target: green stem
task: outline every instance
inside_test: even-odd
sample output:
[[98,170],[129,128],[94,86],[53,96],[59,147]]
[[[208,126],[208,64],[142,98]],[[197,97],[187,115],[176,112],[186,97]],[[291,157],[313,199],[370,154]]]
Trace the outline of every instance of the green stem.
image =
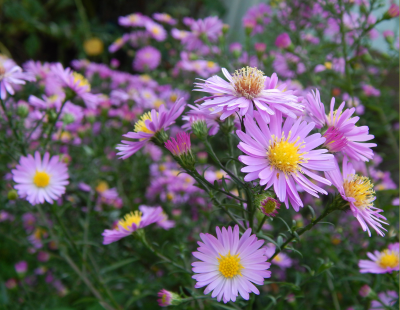
[[10,127],[18,143],[21,150],[21,153],[25,156],[27,155],[25,147],[16,129],[12,120],[12,116],[11,118],[8,112],[7,114],[7,110],[4,101],[0,98],[1,107],[2,107],[4,114],[6,117]]
[[45,141],[43,148],[45,151],[47,144],[48,144],[50,140],[54,129],[58,120],[65,105],[67,101],[66,99],[61,106],[59,112],[57,114],[55,121],[53,122],[48,134],[48,136]]
[[86,39],[90,38],[91,30],[90,32],[90,27],[86,13],[86,11],[83,5],[82,0],[75,0],[75,3],[83,25]]
[[333,303],[335,310],[340,310],[340,306],[336,291],[335,292],[334,286],[332,280],[329,275],[330,274],[326,273],[326,277],[328,286],[332,296],[333,302]]
[[191,274],[192,272],[188,270],[184,267],[176,263],[159,252],[152,247],[148,242],[145,236],[145,234],[143,230],[139,235],[144,245],[154,254],[160,258],[164,261],[185,272]]
[[258,227],[257,232],[257,233],[261,230],[263,225],[264,225],[265,222],[268,217],[265,215],[264,216]]
[[296,238],[312,228],[317,224],[323,219],[331,213],[336,210],[342,209],[349,204],[348,203],[347,201],[344,205],[338,206],[337,207],[337,202],[336,200],[332,202],[331,206],[325,209],[325,211],[316,219],[312,221],[306,226],[302,228],[298,231],[296,235],[294,234],[283,243],[280,247],[280,249],[276,248],[275,252],[268,260],[269,262],[273,260],[285,247],[287,245],[291,242]]

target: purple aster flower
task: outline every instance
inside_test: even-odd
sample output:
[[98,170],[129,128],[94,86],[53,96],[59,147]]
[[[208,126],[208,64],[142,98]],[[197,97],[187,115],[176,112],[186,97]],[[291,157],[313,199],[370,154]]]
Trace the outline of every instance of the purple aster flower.
[[22,274],[26,273],[27,269],[28,269],[28,265],[26,261],[21,261],[19,262],[14,265],[15,269],[18,274]]
[[147,31],[150,35],[151,37],[158,41],[163,41],[166,39],[167,35],[167,33],[163,26],[150,20],[145,23],[146,32]]
[[136,13],[125,16],[123,16],[119,17],[118,22],[121,26],[128,27],[139,27],[144,26],[144,25],[150,18],[141,14],[142,13]]
[[157,301],[160,307],[165,307],[173,305],[179,305],[183,299],[177,294],[164,289],[162,289],[157,294],[159,298]]
[[305,177],[305,175],[323,184],[331,185],[330,181],[319,176],[310,170],[323,171],[329,171],[334,169],[333,155],[327,153],[326,149],[313,150],[324,143],[325,139],[318,133],[307,136],[316,124],[305,122],[300,119],[296,120],[289,118],[283,123],[282,114],[278,111],[268,126],[258,113],[254,113],[258,126],[253,119],[246,118],[244,122],[246,133],[239,130],[236,133],[242,141],[237,147],[247,155],[239,156],[239,160],[246,165],[241,171],[247,173],[244,179],[247,183],[260,178],[260,185],[266,185],[266,190],[273,185],[279,200],[285,203],[289,209],[289,201],[297,212],[303,205],[295,185],[317,198],[317,192],[328,194],[325,190],[315,184]]
[[59,161],[59,156],[50,157],[48,152],[45,153],[42,160],[39,152],[35,152],[35,157],[29,154],[27,157],[21,156],[19,163],[13,171],[12,169],[13,179],[17,184],[15,187],[20,197],[25,198],[33,205],[46,202],[51,203],[61,197],[61,195],[65,193],[65,187],[69,184],[68,179],[67,165]]
[[186,123],[181,128],[187,131],[191,131],[192,125],[195,121],[205,121],[207,126],[209,130],[208,134],[211,136],[216,134],[219,130],[220,125],[218,121],[220,115],[213,115],[210,109],[201,109],[199,105],[187,105],[191,108],[182,118]]
[[306,70],[304,63],[301,62],[299,57],[298,56],[291,53],[286,53],[282,54],[280,53],[276,53],[274,54],[275,58],[272,65],[273,65],[274,70],[281,76],[292,79],[296,77],[296,75],[299,75],[305,72]]
[[224,67],[222,71],[228,82],[217,76],[213,76],[201,83],[195,83],[196,91],[208,92],[213,94],[218,93],[222,95],[215,95],[201,98],[195,102],[204,101],[201,108],[214,108],[213,114],[222,112],[220,119],[223,120],[237,112],[242,116],[248,114],[252,116],[254,110],[253,105],[256,107],[262,117],[268,123],[270,119],[270,115],[275,115],[276,111],[280,111],[289,117],[296,118],[295,112],[301,112],[304,107],[298,103],[297,97],[292,94],[288,94],[276,88],[272,89],[265,86],[271,79],[266,77],[263,72],[251,67],[247,67],[236,71],[232,76]]
[[171,25],[175,25],[177,23],[175,19],[172,18],[169,14],[165,13],[154,13],[153,16],[154,19],[160,22],[162,22]]
[[343,160],[343,165],[342,174],[340,173],[340,169],[335,158],[334,162],[336,167],[333,171],[325,172],[325,176],[331,181],[338,190],[343,199],[349,202],[351,210],[363,229],[363,231],[368,231],[369,236],[371,236],[371,232],[368,225],[375,229],[379,235],[384,236],[383,230],[385,230],[381,224],[388,224],[380,219],[387,220],[384,216],[379,213],[384,211],[373,206],[373,202],[375,199],[375,193],[373,189],[373,185],[367,177],[358,176],[355,172],[352,165],[345,156]]
[[223,22],[219,18],[215,16],[211,17],[211,16],[204,19],[200,19],[196,21],[193,20],[190,25],[191,31],[188,35],[183,37],[181,43],[185,45],[186,49],[190,51],[195,50],[201,48],[204,44],[201,38],[204,36],[208,40],[213,43],[217,42],[218,38],[222,33]]
[[179,99],[170,110],[166,110],[164,105],[161,105],[158,112],[154,109],[142,115],[139,121],[137,121],[134,127],[134,132],[129,132],[122,136],[132,139],[137,139],[140,141],[135,141],[121,140],[122,144],[118,144],[117,148],[119,151],[118,155],[123,159],[130,157],[140,149],[153,138],[154,138],[156,134],[169,128],[182,113],[185,107],[184,99]]
[[265,28],[265,26],[269,24],[271,20],[269,16],[272,12],[271,7],[264,3],[261,3],[251,7],[246,13],[243,18],[242,21],[244,27],[248,27],[250,24],[251,26],[252,31],[251,35],[254,35],[258,33],[262,33]]
[[121,239],[130,235],[138,229],[143,228],[151,224],[163,220],[163,211],[161,207],[150,207],[142,205],[138,207],[140,211],[136,211],[126,214],[123,219],[119,220],[115,229],[110,230],[106,229],[102,234],[104,238],[103,243],[105,245],[115,242]]
[[15,92],[12,85],[18,85],[25,84],[25,81],[36,81],[35,77],[29,72],[23,72],[21,67],[17,66],[14,61],[10,59],[6,59],[5,61],[0,61],[0,98],[4,101],[7,97],[7,91],[10,95],[14,95]]
[[231,301],[235,302],[239,293],[246,300],[248,300],[250,291],[259,295],[259,291],[253,284],[264,285],[264,278],[270,278],[271,272],[267,270],[271,264],[266,262],[267,258],[264,254],[264,250],[259,248],[264,244],[264,240],[257,240],[256,235],[251,235],[251,229],[247,229],[239,239],[239,228],[237,224],[232,231],[232,227],[224,228],[216,227],[217,238],[210,234],[205,234],[201,233],[200,236],[203,242],[198,242],[199,246],[198,251],[192,254],[201,261],[192,262],[193,270],[196,274],[192,276],[197,282],[194,288],[206,287],[204,294],[208,294],[212,291],[211,297],[215,298],[219,301],[223,300],[224,303]]
[[[394,306],[398,300],[399,297],[397,292],[393,291],[385,291],[387,292],[382,292],[378,294],[380,301],[375,300],[372,301],[371,304],[370,310],[384,310],[388,308],[385,306]],[[380,302],[381,300],[384,305],[385,305],[384,307]]]
[[318,90],[314,93],[308,94],[306,98],[303,102],[305,104],[308,117],[318,124],[316,128],[320,128],[324,126],[328,127],[327,131],[323,135],[326,139],[324,146],[328,148],[331,153],[341,152],[350,158],[359,161],[367,161],[373,157],[373,151],[369,148],[377,146],[373,143],[362,143],[362,142],[371,140],[375,137],[369,134],[369,128],[366,126],[358,127],[354,125],[359,119],[359,117],[351,117],[355,111],[355,108],[343,110],[345,106],[345,102],[342,103],[337,110],[334,110],[335,98],[332,98],[331,102],[329,115],[325,115],[324,106],[320,99]]
[[152,70],[156,69],[160,63],[161,58],[161,54],[159,50],[151,46],[147,46],[138,50],[135,56],[133,66],[136,71],[140,71],[140,72]]
[[358,265],[360,268],[360,273],[373,273],[377,274],[384,273],[391,273],[394,271],[399,271],[399,243],[393,243],[388,248],[381,252],[375,250],[374,253],[366,253],[370,260],[360,260]]
[[[292,260],[289,256],[284,253],[280,252],[272,259],[272,264],[276,264],[278,266],[282,269],[290,268],[293,264]],[[268,243],[266,247],[263,249],[265,249],[265,253],[264,255],[268,258],[272,257],[275,252],[276,248],[274,244],[270,243]]]
[[287,33],[283,33],[279,35],[278,36],[275,41],[275,45],[280,48],[286,48],[290,46],[291,44],[291,40],[288,34]]

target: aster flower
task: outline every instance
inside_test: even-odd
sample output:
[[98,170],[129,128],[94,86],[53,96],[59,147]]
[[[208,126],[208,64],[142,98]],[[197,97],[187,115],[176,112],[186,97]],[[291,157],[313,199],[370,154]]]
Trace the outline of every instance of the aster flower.
[[[394,306],[398,300],[399,297],[397,292],[395,291],[385,291],[387,292],[382,292],[378,294],[380,301],[374,300],[371,303],[371,307],[368,309],[373,310],[386,310],[387,308],[386,306]],[[385,306],[384,307],[381,303],[381,302],[385,305]]]
[[218,120],[220,116],[211,114],[213,109],[201,109],[201,105],[187,105],[190,109],[182,118],[183,121],[186,122],[181,128],[187,131],[192,131],[192,124],[197,121],[205,121],[206,125],[209,130],[208,135],[212,136],[216,134],[219,130],[220,125]]
[[241,141],[237,147],[247,155],[239,156],[239,160],[246,165],[241,171],[247,173],[244,180],[248,182],[258,179],[261,186],[266,185],[266,190],[273,185],[279,201],[285,202],[287,209],[291,203],[295,211],[304,206],[300,198],[296,186],[317,198],[317,192],[328,194],[325,190],[315,184],[304,176],[308,176],[314,180],[330,186],[331,182],[310,170],[327,171],[334,169],[333,155],[327,153],[326,149],[313,150],[325,142],[319,133],[307,136],[316,124],[304,122],[300,118],[296,121],[288,117],[283,124],[282,114],[278,111],[268,126],[258,113],[254,113],[258,126],[252,118],[246,118],[244,122],[246,133],[239,130],[236,132]]
[[181,302],[182,298],[177,294],[164,289],[162,289],[157,294],[159,298],[157,301],[160,307],[166,307],[172,305],[179,305]]
[[195,160],[191,151],[191,147],[190,134],[186,133],[187,132],[177,133],[177,139],[172,138],[166,142],[165,141],[165,146],[171,153],[181,166],[185,169],[194,170]]
[[391,273],[394,271],[399,271],[399,243],[391,244],[388,248],[381,252],[375,250],[374,253],[367,253],[367,255],[371,260],[360,260],[358,265],[360,268],[360,273],[373,273],[377,274],[382,273]]
[[202,40],[202,37],[213,43],[217,41],[219,36],[222,34],[223,23],[218,17],[214,16],[210,16],[203,19],[196,20],[191,20],[190,24],[191,32],[184,36],[181,41],[185,48],[190,51],[197,50],[201,48],[205,45]]
[[104,236],[103,243],[105,245],[110,244],[130,235],[137,230],[145,227],[153,223],[163,220],[163,211],[161,207],[148,207],[143,205],[138,207],[140,211],[136,211],[126,214],[123,219],[120,219],[117,224],[117,227],[111,230],[106,229],[102,234],[103,238]]
[[275,45],[280,48],[286,48],[290,46],[291,44],[291,40],[288,34],[287,33],[283,33],[279,35],[278,36],[275,41]]
[[153,16],[154,19],[160,22],[162,22],[171,25],[175,25],[177,23],[175,19],[172,18],[169,14],[165,13],[154,13]]
[[129,132],[122,136],[132,139],[137,139],[140,141],[135,141],[121,140],[122,143],[117,146],[119,158],[125,159],[131,156],[139,150],[159,133],[169,128],[182,113],[184,109],[185,104],[183,99],[179,99],[169,111],[165,109],[164,105],[161,105],[158,112],[154,109],[142,115],[139,121],[137,121],[134,127],[134,132]]
[[[290,268],[293,264],[292,260],[289,256],[284,253],[280,252],[272,259],[272,264],[276,264],[278,266],[282,269]],[[268,258],[272,257],[275,252],[276,248],[274,244],[270,243],[268,243],[266,247],[263,249],[265,249],[265,253],[264,255]]]
[[67,165],[59,161],[59,156],[50,157],[49,153],[45,153],[42,160],[39,152],[35,152],[35,157],[29,154],[27,157],[21,156],[19,163],[12,172],[14,182],[16,182],[15,189],[17,190],[20,197],[25,198],[33,205],[46,202],[51,203],[61,197],[65,192],[65,187],[69,184],[68,179]]
[[133,65],[135,70],[142,72],[142,71],[153,70],[157,68],[160,63],[161,58],[161,54],[159,50],[151,46],[147,46],[138,50],[135,56],[134,62]]
[[146,31],[150,34],[151,37],[158,41],[163,41],[166,39],[167,35],[167,33],[163,26],[159,24],[154,22],[149,19],[145,24]]
[[142,13],[136,13],[125,16],[123,16],[119,17],[118,22],[121,26],[128,27],[135,27],[135,26],[139,27],[144,26],[144,25],[150,18],[141,14]]
[[4,101],[7,97],[7,91],[10,95],[14,95],[15,92],[12,85],[18,85],[25,84],[25,81],[36,81],[35,77],[29,72],[23,72],[21,67],[17,66],[12,59],[7,59],[4,61],[0,60],[0,98]]
[[256,235],[251,235],[251,229],[247,229],[239,239],[239,228],[237,224],[232,231],[232,227],[222,228],[216,227],[217,238],[210,234],[205,234],[201,233],[200,236],[203,242],[198,242],[199,246],[198,251],[192,254],[201,261],[192,262],[193,270],[196,274],[192,277],[197,281],[195,288],[207,286],[204,292],[205,295],[212,291],[211,297],[216,297],[219,302],[222,298],[225,304],[231,300],[235,303],[238,293],[246,300],[249,300],[249,292],[259,294],[259,290],[252,284],[264,285],[264,278],[270,278],[271,272],[267,270],[270,266],[270,263],[266,262],[267,257],[264,254],[264,250],[260,248],[264,242],[263,240],[257,240]]
[[374,138],[374,136],[368,134],[370,129],[366,126],[358,127],[354,125],[359,119],[359,117],[351,117],[355,111],[355,108],[343,110],[345,106],[345,102],[342,103],[337,110],[334,110],[335,98],[332,98],[331,102],[329,115],[325,115],[324,105],[321,101],[318,91],[310,93],[303,102],[305,104],[307,113],[310,118],[318,124],[317,127],[327,126],[327,130],[323,135],[326,139],[324,145],[331,153],[340,152],[352,159],[359,161],[367,161],[373,157],[373,151],[369,148],[377,146],[375,143],[361,143],[367,141],[368,141]]
[[213,114],[222,112],[220,119],[222,120],[237,112],[242,116],[247,114],[252,115],[254,109],[253,104],[267,123],[270,119],[270,115],[275,115],[276,111],[280,111],[289,117],[296,118],[295,112],[301,112],[304,106],[297,102],[297,97],[292,94],[288,94],[276,88],[272,89],[268,89],[265,84],[269,79],[264,73],[256,68],[248,67],[236,71],[232,76],[224,67],[222,71],[228,82],[217,76],[213,76],[202,83],[195,83],[195,91],[199,91],[208,92],[214,94],[218,93],[222,95],[214,95],[197,100],[196,102],[203,101],[202,108],[214,108]]
[[335,169],[327,172],[325,172],[325,176],[331,181],[338,190],[343,199],[349,202],[350,208],[356,218],[364,231],[368,231],[369,236],[371,236],[371,232],[368,226],[371,226],[379,235],[384,236],[383,230],[385,230],[381,224],[388,224],[382,220],[387,220],[384,216],[379,213],[384,211],[373,206],[373,202],[375,199],[375,193],[373,189],[373,185],[367,177],[363,177],[356,174],[351,163],[349,163],[346,155],[343,160],[343,165],[342,174],[335,158],[334,162],[335,164]]

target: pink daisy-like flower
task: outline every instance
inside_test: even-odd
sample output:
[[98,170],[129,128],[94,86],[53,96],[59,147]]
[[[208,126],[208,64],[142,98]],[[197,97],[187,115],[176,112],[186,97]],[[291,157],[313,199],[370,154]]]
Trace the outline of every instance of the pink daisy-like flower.
[[6,59],[4,62],[0,61],[0,98],[4,101],[7,97],[7,91],[10,95],[14,95],[15,92],[12,85],[14,84],[17,85],[25,84],[25,81],[36,81],[35,77],[29,72],[23,72],[21,67],[17,66],[12,59]]
[[159,50],[151,46],[147,46],[138,50],[135,56],[134,62],[133,63],[134,69],[141,72],[149,70],[153,70],[159,66],[161,58],[161,54]]
[[119,144],[116,148],[120,151],[116,154],[122,159],[125,159],[131,156],[143,147],[147,143],[158,133],[169,128],[182,113],[185,107],[185,103],[182,97],[172,106],[171,110],[166,110],[164,105],[161,105],[158,112],[154,109],[142,115],[139,121],[137,121],[134,127],[134,132],[129,132],[122,136],[132,139],[138,139],[138,141],[121,140],[123,144]]
[[379,213],[384,211],[373,206],[373,202],[375,198],[372,182],[366,177],[358,176],[355,171],[352,165],[345,156],[343,159],[343,165],[342,174],[340,173],[340,169],[336,160],[334,160],[335,165],[335,169],[327,172],[325,172],[325,176],[331,181],[338,190],[343,199],[349,202],[351,210],[363,229],[363,231],[368,231],[369,236],[371,236],[371,232],[368,225],[375,229],[379,235],[384,236],[383,230],[385,230],[381,224],[388,224],[382,220],[387,220],[384,216]]
[[102,234],[103,238],[104,236],[103,243],[105,245],[110,244],[130,235],[138,229],[143,228],[153,223],[159,222],[164,219],[163,215],[163,211],[161,207],[150,207],[142,205],[138,207],[140,211],[136,211],[126,214],[124,218],[119,220],[115,229],[110,230],[106,229]]
[[[385,291],[387,292],[382,292],[378,294],[380,301],[374,300],[371,303],[371,307],[368,309],[373,310],[385,310],[388,308],[384,306],[394,306],[398,300],[399,297],[397,292],[395,291]],[[383,303],[384,305],[381,304]]]
[[121,26],[128,27],[133,27],[137,26],[139,27],[144,26],[147,21],[151,20],[149,17],[145,16],[140,13],[135,13],[125,16],[123,16],[119,17],[118,22]]
[[236,132],[241,141],[237,147],[247,155],[239,156],[239,160],[246,165],[241,171],[247,173],[244,179],[247,183],[260,178],[260,185],[266,185],[266,190],[273,185],[275,193],[280,201],[285,202],[287,209],[291,203],[296,212],[304,205],[300,198],[296,186],[318,198],[317,192],[328,194],[325,190],[310,181],[305,175],[323,184],[331,185],[331,182],[310,170],[327,171],[334,169],[333,155],[327,153],[326,149],[313,150],[324,143],[325,139],[318,133],[308,136],[316,124],[305,122],[300,119],[296,120],[289,118],[283,123],[282,114],[278,111],[268,126],[259,114],[255,113],[258,126],[252,118],[246,118],[244,122],[246,133],[239,130]]
[[153,16],[154,19],[160,22],[162,22],[170,25],[174,25],[178,22],[176,20],[172,18],[169,14],[165,13],[154,13]]
[[[293,264],[292,260],[289,256],[284,253],[280,252],[272,259],[272,264],[276,264],[278,266],[282,269],[290,268]],[[270,243],[268,243],[266,247],[263,249],[265,249],[265,253],[264,255],[268,258],[272,257],[275,252],[276,248],[274,244]]]
[[198,273],[191,277],[197,281],[195,288],[206,287],[204,294],[212,293],[211,297],[216,297],[219,302],[222,298],[225,304],[231,300],[235,303],[238,292],[245,300],[249,300],[249,292],[259,294],[259,290],[252,284],[264,285],[264,278],[270,278],[271,272],[267,270],[271,264],[266,262],[267,258],[264,254],[264,250],[259,248],[264,244],[264,240],[257,240],[256,235],[251,235],[251,229],[247,229],[239,239],[239,228],[237,224],[232,231],[232,227],[224,228],[216,227],[217,238],[210,234],[199,234],[203,242],[198,242],[199,246],[198,251],[192,254],[201,261],[192,262],[193,272]]
[[177,134],[177,136],[176,140],[172,138],[166,142],[165,143],[165,147],[174,155],[178,157],[185,155],[191,154],[191,147],[190,134],[189,134],[185,132],[182,132]]
[[399,243],[395,243],[388,246],[388,248],[381,252],[375,250],[374,253],[366,253],[370,260],[360,260],[358,265],[360,268],[360,273],[373,273],[377,274],[382,273],[391,273],[394,271],[399,271]]
[[325,115],[325,110],[318,91],[317,91],[307,95],[307,100],[302,101],[305,105],[308,116],[317,123],[317,128],[321,128],[326,125],[328,129],[323,135],[326,139],[324,145],[331,153],[341,152],[352,159],[359,161],[367,161],[373,158],[373,151],[369,148],[377,146],[375,143],[361,143],[367,141],[374,139],[374,135],[369,135],[369,130],[368,126],[357,127],[355,124],[359,119],[359,117],[350,117],[355,113],[355,108],[343,110],[345,106],[345,102],[342,103],[337,110],[334,110],[335,98],[332,98],[331,102],[329,115]]
[[49,153],[45,153],[42,160],[39,152],[35,152],[35,157],[29,154],[27,157],[21,156],[19,163],[12,172],[14,182],[16,182],[15,188],[21,198],[25,198],[33,205],[46,202],[51,203],[61,197],[61,195],[65,193],[65,187],[69,184],[68,179],[67,165],[59,160],[59,156],[50,157]]
[[222,112],[220,119],[222,120],[237,112],[242,116],[248,114],[252,116],[253,112],[255,106],[267,124],[270,120],[270,115],[275,115],[276,111],[280,111],[289,117],[296,118],[296,113],[302,112],[304,108],[302,104],[298,103],[298,98],[290,93],[286,93],[277,88],[270,88],[266,86],[270,84],[271,78],[264,76],[264,73],[256,68],[247,67],[237,70],[232,76],[224,67],[222,71],[228,82],[217,76],[213,76],[204,81],[204,83],[195,83],[196,91],[208,92],[212,94],[221,94],[201,98],[195,102],[204,101],[201,108],[214,108],[213,114]]

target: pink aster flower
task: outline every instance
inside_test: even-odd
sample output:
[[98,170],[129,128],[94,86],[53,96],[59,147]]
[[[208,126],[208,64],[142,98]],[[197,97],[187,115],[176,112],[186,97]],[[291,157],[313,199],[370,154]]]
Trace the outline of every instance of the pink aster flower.
[[172,18],[169,14],[165,13],[154,13],[153,16],[154,19],[160,22],[162,22],[171,25],[175,25],[177,23],[175,19]]
[[197,121],[205,121],[207,126],[209,130],[208,134],[211,136],[216,134],[219,130],[220,125],[218,121],[220,115],[210,114],[213,112],[209,109],[201,109],[201,105],[187,105],[191,108],[181,119],[186,122],[181,128],[187,131],[191,131],[192,124]]
[[150,35],[151,37],[160,42],[165,40],[167,36],[167,33],[163,26],[150,20],[145,23],[146,32],[147,31]]
[[0,98],[4,101],[7,97],[7,91],[10,95],[14,95],[15,92],[12,85],[18,85],[25,84],[25,81],[36,81],[35,77],[31,73],[27,72],[23,72],[21,67],[17,66],[12,59],[7,59],[4,61],[0,61]]
[[26,273],[27,269],[28,269],[28,265],[26,261],[21,261],[17,263],[14,266],[17,273],[18,274],[22,274]]
[[138,50],[135,56],[134,62],[133,65],[135,70],[141,72],[156,69],[160,63],[161,58],[161,54],[159,50],[151,46],[147,46]]
[[360,260],[358,265],[360,268],[360,273],[373,273],[377,274],[382,273],[391,273],[394,271],[399,271],[399,243],[391,244],[388,248],[381,252],[375,250],[374,253],[367,253],[367,255],[371,260]]
[[16,182],[15,188],[21,198],[25,198],[33,205],[46,202],[51,203],[61,197],[61,195],[65,193],[65,187],[69,184],[68,179],[67,165],[59,161],[59,156],[50,157],[48,152],[45,153],[42,160],[39,152],[35,152],[35,157],[29,154],[27,157],[21,156],[19,164],[12,172],[14,182]]
[[300,119],[296,120],[289,118],[283,123],[282,114],[278,111],[268,126],[258,113],[254,113],[258,126],[252,118],[246,118],[244,122],[246,133],[240,130],[236,132],[241,141],[237,147],[247,155],[239,156],[239,160],[246,165],[241,171],[247,173],[244,180],[248,182],[258,179],[261,186],[266,185],[266,190],[273,185],[278,198],[281,202],[285,202],[287,209],[291,203],[296,212],[303,204],[298,193],[297,187],[316,197],[318,192],[328,194],[325,190],[310,181],[306,176],[326,185],[331,185],[331,182],[310,170],[329,171],[334,169],[333,155],[327,153],[326,149],[313,150],[324,143],[325,139],[318,133],[308,136],[316,124],[305,122]]
[[222,33],[223,23],[218,17],[214,16],[210,16],[205,18],[206,19],[193,20],[190,25],[191,31],[181,41],[183,45],[185,45],[186,49],[190,51],[198,49],[204,46],[202,39],[203,36],[207,38],[210,42],[215,43],[218,39],[218,38]]
[[182,133],[178,133],[177,136],[176,140],[172,138],[166,142],[165,143],[165,147],[174,155],[180,157],[178,156],[186,155],[190,153],[191,155],[191,147],[190,134],[183,132]]
[[144,16],[140,13],[136,13],[125,16],[123,16],[119,17],[118,22],[121,26],[128,27],[139,27],[144,26],[145,23],[149,20],[151,19],[146,16]]
[[169,128],[182,113],[185,107],[184,100],[181,98],[174,104],[170,110],[166,110],[164,105],[161,105],[158,112],[154,109],[142,115],[139,121],[137,121],[134,127],[134,132],[129,132],[122,136],[132,139],[138,139],[138,141],[121,140],[122,143],[117,146],[119,158],[125,159],[131,156],[143,147],[147,143],[154,138],[156,134]]
[[[395,291],[385,291],[387,292],[382,292],[378,294],[379,300],[381,301],[374,300],[371,302],[371,307],[368,309],[373,310],[384,310],[388,308],[386,306],[394,306],[398,300],[399,297],[397,292]],[[380,301],[384,304],[385,306],[383,306]]]
[[267,216],[270,217],[275,217],[278,213],[278,211],[276,210],[280,209],[280,205],[281,205],[277,200],[270,197],[266,197],[266,198],[260,201],[260,203],[259,207],[262,213]]
[[157,301],[160,307],[165,307],[173,305],[178,305],[181,303],[182,299],[179,295],[173,292],[167,291],[169,290],[162,289],[157,294],[159,298]]
[[373,202],[375,199],[375,193],[373,189],[373,185],[367,177],[358,176],[355,171],[351,163],[349,163],[346,155],[343,160],[343,165],[342,174],[340,173],[340,169],[335,158],[334,162],[336,167],[333,171],[325,172],[325,176],[331,181],[338,190],[343,199],[349,202],[351,210],[363,229],[363,231],[368,231],[369,236],[371,236],[371,232],[368,226],[371,226],[379,235],[384,236],[383,230],[385,230],[381,224],[388,224],[382,220],[387,220],[384,216],[379,213],[384,211],[373,206]]
[[286,48],[290,46],[291,44],[291,40],[288,34],[287,33],[283,33],[279,35],[278,36],[275,41],[275,45],[280,48]]
[[[284,253],[280,252],[272,259],[272,264],[276,264],[278,266],[282,269],[290,268],[293,264],[292,260],[289,256]],[[264,255],[268,258],[272,257],[275,252],[276,248],[274,244],[270,243],[268,243],[266,247],[263,249],[265,249],[265,253]]]
[[204,292],[205,295],[212,291],[211,297],[216,298],[220,302],[222,298],[225,304],[231,300],[235,303],[238,293],[246,300],[249,300],[249,292],[259,294],[259,290],[252,284],[264,285],[264,278],[270,278],[271,272],[267,270],[271,264],[266,262],[267,258],[264,254],[264,250],[259,248],[264,244],[264,240],[257,240],[256,235],[251,235],[251,229],[247,229],[239,239],[239,228],[237,224],[232,231],[232,227],[222,228],[216,227],[217,238],[210,234],[205,234],[201,233],[200,236],[203,242],[198,242],[199,246],[198,251],[192,254],[201,261],[192,262],[192,269],[196,274],[192,277],[197,281],[195,288],[207,286]]
[[328,127],[327,131],[323,135],[326,139],[324,146],[328,148],[331,153],[340,152],[352,159],[359,161],[367,161],[373,157],[373,151],[369,148],[377,146],[375,143],[362,143],[362,142],[371,140],[375,137],[369,134],[369,128],[366,126],[358,127],[354,125],[359,119],[359,117],[352,117],[355,111],[355,108],[343,110],[345,106],[345,102],[342,103],[337,110],[334,110],[335,102],[335,98],[332,98],[330,106],[330,111],[329,115],[325,115],[324,106],[320,99],[318,90],[316,93],[309,94],[303,102],[305,104],[307,113],[310,118],[318,124],[317,128],[320,128],[325,125]]
[[242,116],[247,114],[252,115],[255,106],[265,121],[269,123],[270,115],[275,115],[276,111],[280,111],[289,117],[296,118],[296,113],[301,112],[304,107],[298,103],[297,97],[292,94],[283,92],[277,88],[269,88],[265,86],[270,82],[270,78],[265,76],[263,72],[251,67],[247,67],[236,71],[232,76],[224,67],[222,71],[228,82],[217,76],[213,76],[204,81],[204,83],[195,83],[196,91],[208,92],[212,94],[221,94],[201,98],[195,102],[203,101],[202,108],[214,108],[213,114],[222,112],[220,119],[223,120],[237,112]]
[[106,229],[102,234],[103,238],[104,236],[103,243],[105,245],[110,244],[130,235],[138,229],[143,228],[151,224],[163,220],[163,211],[161,207],[148,207],[143,205],[138,207],[140,211],[136,211],[126,214],[123,219],[119,220],[115,229],[110,230]]

